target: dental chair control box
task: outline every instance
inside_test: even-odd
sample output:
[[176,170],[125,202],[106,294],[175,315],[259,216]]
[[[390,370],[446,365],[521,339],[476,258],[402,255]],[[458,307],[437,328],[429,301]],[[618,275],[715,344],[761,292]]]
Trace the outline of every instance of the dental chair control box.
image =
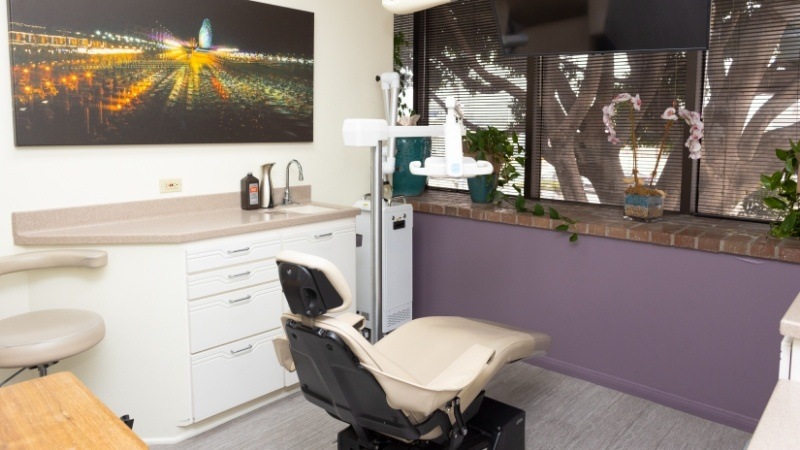
[[[381,325],[382,333],[387,333],[410,321],[412,317],[412,245],[413,211],[411,204],[388,205],[384,203],[383,208],[383,297],[383,314]],[[371,199],[357,201],[354,206],[363,210],[356,218],[357,247],[356,252],[357,281],[356,294],[357,311],[367,319],[366,329],[373,329],[371,316],[373,296],[372,284],[371,215]]]

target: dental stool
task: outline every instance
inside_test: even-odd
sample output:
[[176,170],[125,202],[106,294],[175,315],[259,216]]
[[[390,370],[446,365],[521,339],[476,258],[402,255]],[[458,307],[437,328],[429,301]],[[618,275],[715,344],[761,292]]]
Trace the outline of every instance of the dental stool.
[[[351,303],[351,292],[341,272],[330,262],[322,258],[293,251],[283,251],[277,256],[280,280],[291,311],[281,316],[286,337],[275,340],[276,353],[284,368],[298,373],[302,393],[310,402],[323,408],[332,416],[351,426],[339,433],[338,449],[441,448],[524,449],[524,411],[484,397],[483,388],[504,364],[544,354],[550,347],[550,337],[544,333],[529,332],[494,323],[458,317],[424,317],[406,323],[373,345],[358,331],[365,324],[362,316],[346,312],[336,316],[332,314],[346,310]],[[506,428],[498,427],[498,419],[503,417]]]
[[[0,384],[0,388],[26,369],[38,369],[40,376],[46,376],[48,367],[62,359],[76,355],[91,348],[101,341],[105,335],[105,326],[103,318],[95,312],[76,309],[48,309],[24,313],[0,320],[0,368],[21,368]],[[107,265],[107,253],[102,251],[88,250],[56,250],[24,253],[0,258],[0,275],[29,270],[62,267],[74,267],[97,268]]]

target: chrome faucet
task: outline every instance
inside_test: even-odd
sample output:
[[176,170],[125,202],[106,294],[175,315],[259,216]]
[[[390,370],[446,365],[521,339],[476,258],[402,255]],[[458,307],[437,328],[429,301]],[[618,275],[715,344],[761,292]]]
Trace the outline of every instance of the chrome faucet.
[[299,171],[299,175],[298,180],[303,181],[304,179],[302,166],[298,160],[294,159],[287,164],[286,171],[286,185],[283,198],[283,205],[291,204],[292,202],[290,195],[290,185],[289,170],[292,164],[296,163]]

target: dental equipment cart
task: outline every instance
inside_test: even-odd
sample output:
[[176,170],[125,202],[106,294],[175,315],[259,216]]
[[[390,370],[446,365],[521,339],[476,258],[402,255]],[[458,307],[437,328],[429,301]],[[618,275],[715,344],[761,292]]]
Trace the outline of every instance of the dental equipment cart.
[[[383,220],[382,285],[383,299],[381,325],[381,335],[386,334],[412,319],[412,244],[413,212],[411,204],[399,204],[389,205],[383,204]],[[357,275],[356,300],[358,313],[367,319],[364,334],[369,339],[369,335],[375,328],[372,324],[373,298],[371,282],[372,267],[371,230],[370,223],[371,199],[362,199],[353,205],[363,211],[356,217],[356,228],[357,240],[356,257]]]

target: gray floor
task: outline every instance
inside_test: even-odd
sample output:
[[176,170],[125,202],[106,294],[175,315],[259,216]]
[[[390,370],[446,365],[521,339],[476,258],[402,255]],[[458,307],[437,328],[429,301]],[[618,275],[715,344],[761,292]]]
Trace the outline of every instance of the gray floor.
[[[527,418],[526,449],[704,449],[742,449],[752,435],[619,392],[522,363],[505,367],[487,387],[487,395],[526,410]],[[336,449],[336,433],[345,426],[320,409],[310,404],[297,393],[177,445],[153,446],[153,450],[269,449],[292,450]]]

